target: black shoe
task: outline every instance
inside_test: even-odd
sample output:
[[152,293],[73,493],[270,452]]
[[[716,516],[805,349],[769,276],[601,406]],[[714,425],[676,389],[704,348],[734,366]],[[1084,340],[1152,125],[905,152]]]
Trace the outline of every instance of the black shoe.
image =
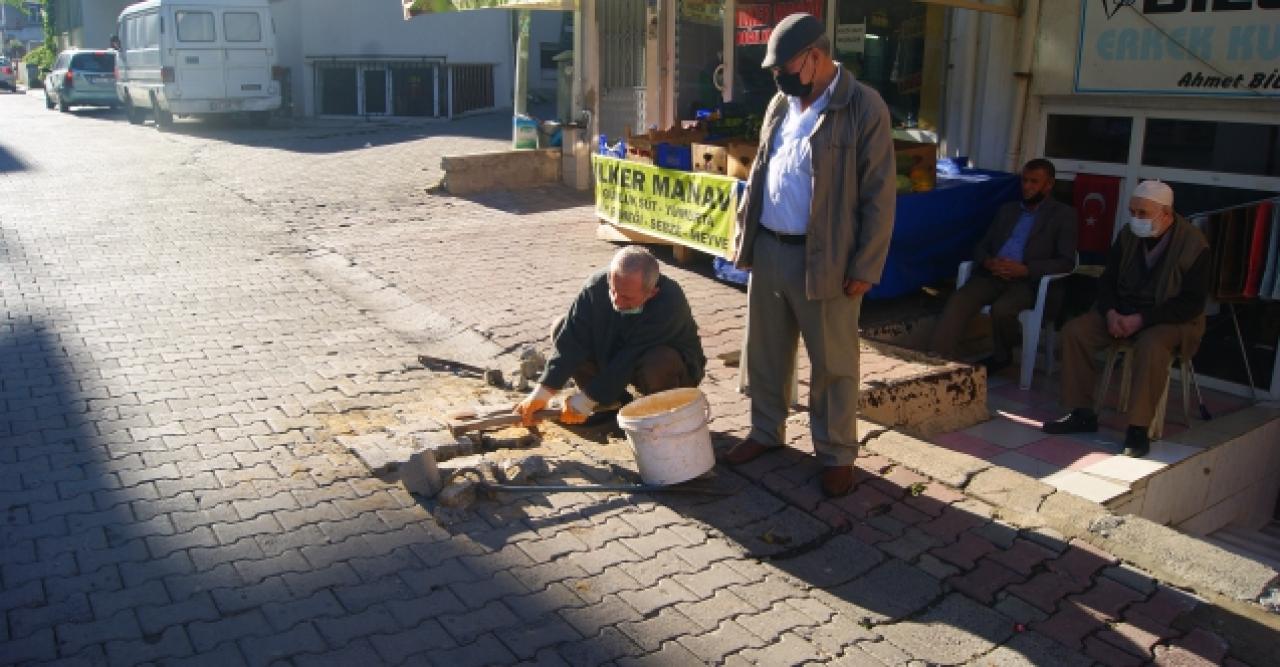
[[1123,455],[1135,458],[1141,458],[1149,454],[1150,444],[1147,427],[1130,425],[1126,430]]
[[986,368],[989,376],[993,375],[1010,366],[1013,360],[1009,359],[1000,359],[993,355],[983,359],[978,363]]
[[1083,408],[1077,408],[1067,415],[1057,420],[1044,423],[1042,427],[1043,432],[1051,434],[1090,433],[1098,431],[1098,423],[1097,416],[1091,409]]

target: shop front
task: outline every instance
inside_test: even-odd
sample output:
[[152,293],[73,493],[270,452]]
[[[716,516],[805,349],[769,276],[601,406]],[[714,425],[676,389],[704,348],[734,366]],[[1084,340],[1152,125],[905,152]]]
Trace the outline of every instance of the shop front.
[[1270,230],[1280,226],[1262,214],[1280,207],[1280,30],[1280,6],[1263,2],[1213,3],[1178,2],[1108,3],[1079,1],[1044,9],[1024,146],[1054,161],[1059,171],[1058,197],[1075,204],[1094,224],[1082,229],[1082,240],[1105,248],[1128,215],[1123,197],[1141,180],[1157,178],[1172,185],[1177,212],[1199,221],[1214,247],[1215,261],[1208,333],[1194,366],[1207,385],[1249,396],[1280,398],[1280,368],[1275,357],[1280,335],[1280,293],[1262,286],[1268,263],[1276,264]]

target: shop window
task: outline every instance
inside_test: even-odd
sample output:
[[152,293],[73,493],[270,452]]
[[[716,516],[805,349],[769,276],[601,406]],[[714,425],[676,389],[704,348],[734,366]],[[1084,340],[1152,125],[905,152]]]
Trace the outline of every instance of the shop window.
[[793,13],[804,12],[811,14],[826,22],[825,9],[827,3],[823,0],[797,0],[775,1],[764,0],[757,2],[737,2],[735,13],[735,75],[733,100],[742,103],[748,112],[762,114],[776,90],[771,73],[761,67],[766,52],[768,39],[774,25]]
[[686,119],[693,119],[699,109],[713,109],[720,105],[723,98],[717,83],[718,72],[722,77],[723,69],[719,69],[723,61],[723,36],[722,31],[724,7],[724,0],[679,0],[676,24],[676,113]]
[[434,68],[421,66],[392,66],[393,113],[398,116],[435,116]]
[[357,102],[358,78],[356,69],[347,67],[327,67],[319,70],[321,114],[328,115],[354,115],[358,113]]
[[1124,164],[1128,162],[1133,120],[1128,117],[1085,115],[1049,114],[1045,142],[1045,155],[1051,158]]
[[177,27],[177,40],[184,42],[212,42],[216,40],[214,15],[210,12],[179,11],[174,14]]
[[1146,137],[1143,149],[1143,165],[1262,176],[1280,176],[1280,125],[1276,125],[1150,118],[1147,122]]
[[946,10],[914,2],[907,3],[894,0],[838,0],[833,43],[837,59],[861,81],[876,89],[889,106],[894,127],[935,129],[940,115],[942,80],[945,60],[943,32]]
[[383,68],[363,70],[364,113],[368,115],[385,115],[387,111],[387,70]]

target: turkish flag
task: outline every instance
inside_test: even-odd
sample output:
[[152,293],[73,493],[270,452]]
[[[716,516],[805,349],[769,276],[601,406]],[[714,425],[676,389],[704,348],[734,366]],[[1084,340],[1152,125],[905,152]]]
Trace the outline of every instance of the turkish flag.
[[1103,263],[1112,243],[1114,222],[1119,203],[1121,178],[1117,177],[1079,173],[1074,180],[1074,203],[1078,218],[1078,248],[1082,255],[1101,255],[1096,261],[1085,262],[1082,256],[1082,263]]

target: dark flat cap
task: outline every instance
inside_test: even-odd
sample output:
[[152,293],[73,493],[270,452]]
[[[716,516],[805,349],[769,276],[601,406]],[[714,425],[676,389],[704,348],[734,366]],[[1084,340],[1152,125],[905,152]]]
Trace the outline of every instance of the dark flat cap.
[[811,14],[797,13],[788,16],[777,24],[770,36],[765,57],[762,63],[762,68],[781,67],[792,58],[811,45],[825,34],[825,28],[821,22]]

